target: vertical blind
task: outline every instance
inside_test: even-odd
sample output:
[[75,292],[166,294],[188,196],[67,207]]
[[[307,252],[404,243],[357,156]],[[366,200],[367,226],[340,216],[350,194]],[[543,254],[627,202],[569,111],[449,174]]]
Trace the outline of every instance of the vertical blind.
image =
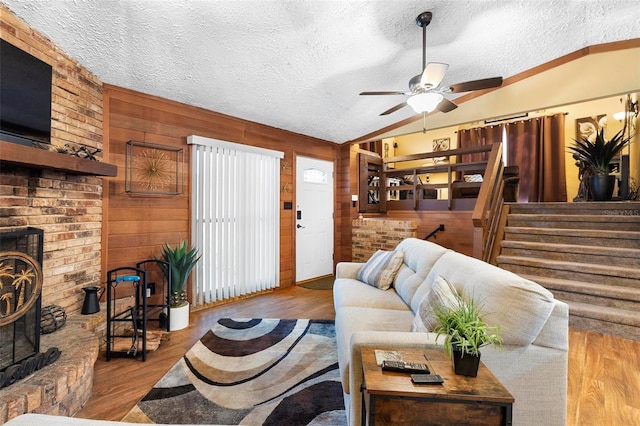
[[280,160],[285,155],[281,152],[196,136],[188,136],[187,141],[192,147],[192,203],[192,242],[200,251],[202,256],[195,269],[192,300],[196,306],[203,304],[251,293],[279,286],[279,210]]

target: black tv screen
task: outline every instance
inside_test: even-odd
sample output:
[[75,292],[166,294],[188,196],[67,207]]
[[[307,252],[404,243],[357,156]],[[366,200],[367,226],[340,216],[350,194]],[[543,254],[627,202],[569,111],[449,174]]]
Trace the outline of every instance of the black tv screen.
[[52,67],[44,62],[16,47],[4,40],[0,40],[0,140],[27,145],[31,145],[35,142],[50,144],[51,134]]

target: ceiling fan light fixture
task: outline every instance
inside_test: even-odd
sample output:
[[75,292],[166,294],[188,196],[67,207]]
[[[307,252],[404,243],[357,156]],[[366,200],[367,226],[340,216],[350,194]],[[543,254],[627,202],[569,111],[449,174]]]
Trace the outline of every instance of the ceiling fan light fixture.
[[428,113],[436,109],[437,105],[442,101],[443,95],[439,93],[428,92],[411,96],[406,102],[417,113]]

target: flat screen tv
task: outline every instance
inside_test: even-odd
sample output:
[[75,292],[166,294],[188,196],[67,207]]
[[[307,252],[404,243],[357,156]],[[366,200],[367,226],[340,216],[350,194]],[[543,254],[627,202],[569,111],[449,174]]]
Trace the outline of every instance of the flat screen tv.
[[16,47],[4,40],[0,40],[0,140],[27,145],[38,143],[50,144],[51,136],[52,67],[44,62]]

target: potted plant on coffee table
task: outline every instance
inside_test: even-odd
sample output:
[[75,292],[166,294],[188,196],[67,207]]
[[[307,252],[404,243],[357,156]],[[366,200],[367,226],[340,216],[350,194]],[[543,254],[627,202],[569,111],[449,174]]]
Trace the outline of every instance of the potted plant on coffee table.
[[[162,259],[170,264],[172,290],[170,308],[170,330],[173,331],[182,329],[187,327],[189,323],[189,304],[186,292],[186,284],[189,276],[193,268],[200,258],[196,248],[187,249],[187,242],[183,240],[174,248],[166,242],[162,250]],[[169,274],[169,271],[164,272]]]
[[610,175],[610,165],[613,160],[622,150],[631,139],[632,136],[624,137],[622,130],[615,134],[610,140],[606,140],[603,128],[596,133],[596,138],[592,141],[585,137],[574,141],[575,145],[568,148],[591,166],[592,171],[589,183],[592,197],[596,201],[609,201],[612,197],[615,184],[615,176]]
[[439,305],[434,307],[437,324],[434,330],[437,336],[446,335],[444,346],[445,353],[452,358],[455,374],[476,377],[480,360],[480,348],[487,345],[497,345],[502,347],[502,340],[499,334],[500,328],[487,325],[481,318],[481,309],[472,298],[467,300],[456,294],[457,305],[452,308]]

